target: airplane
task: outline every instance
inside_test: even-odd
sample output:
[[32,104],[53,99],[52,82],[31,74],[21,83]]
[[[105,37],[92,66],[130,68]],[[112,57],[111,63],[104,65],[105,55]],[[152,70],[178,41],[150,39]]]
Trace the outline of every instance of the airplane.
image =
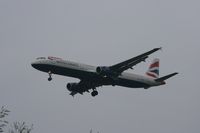
[[75,62],[61,59],[61,58],[54,57],[50,56],[46,58],[44,57],[40,57],[36,59],[37,60],[31,63],[31,64],[35,69],[48,73],[49,76],[48,81],[52,81],[52,74],[54,74],[71,77],[80,79],[80,82],[76,83],[77,82],[69,83],[65,86],[69,91],[71,96],[73,96],[79,93],[79,94],[83,94],[84,92],[88,92],[92,90],[91,94],[94,98],[98,94],[97,87],[104,86],[112,85],[113,86],[119,86],[131,88],[142,88],[147,89],[154,86],[158,86],[166,84],[165,80],[166,80],[179,73],[176,72],[159,78],[159,59],[154,59],[152,63],[150,65],[148,71],[147,71],[145,76],[124,72],[125,71],[129,69],[133,69],[134,66],[146,60],[149,56],[151,54],[159,50],[161,50],[161,48],[154,48],[154,49],[122,62],[115,64],[111,66],[93,66]]

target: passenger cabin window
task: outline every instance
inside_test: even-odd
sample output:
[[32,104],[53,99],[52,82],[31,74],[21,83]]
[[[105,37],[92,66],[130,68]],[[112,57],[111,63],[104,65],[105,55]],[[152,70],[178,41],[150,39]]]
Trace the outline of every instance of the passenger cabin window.
[[35,59],[39,60],[43,60],[47,58],[44,57],[39,57]]

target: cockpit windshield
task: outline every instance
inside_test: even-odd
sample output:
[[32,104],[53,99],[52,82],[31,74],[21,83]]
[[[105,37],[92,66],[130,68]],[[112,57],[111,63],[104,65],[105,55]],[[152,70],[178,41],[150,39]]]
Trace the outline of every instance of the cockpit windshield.
[[47,58],[44,57],[40,57],[36,58],[36,60],[43,60]]

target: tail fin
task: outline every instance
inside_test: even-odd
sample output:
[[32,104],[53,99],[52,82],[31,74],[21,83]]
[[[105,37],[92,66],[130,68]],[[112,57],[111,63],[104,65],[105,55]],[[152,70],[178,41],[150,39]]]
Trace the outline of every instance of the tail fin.
[[153,60],[149,67],[148,72],[147,70],[146,75],[154,78],[158,78],[159,76],[159,59],[157,58]]

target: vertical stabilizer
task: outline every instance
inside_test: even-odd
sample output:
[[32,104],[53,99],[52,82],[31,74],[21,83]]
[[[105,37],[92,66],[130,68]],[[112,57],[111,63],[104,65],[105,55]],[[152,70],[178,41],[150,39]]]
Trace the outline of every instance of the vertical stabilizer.
[[159,59],[157,58],[153,60],[149,67],[148,72],[147,70],[146,75],[154,78],[158,78],[159,76]]

